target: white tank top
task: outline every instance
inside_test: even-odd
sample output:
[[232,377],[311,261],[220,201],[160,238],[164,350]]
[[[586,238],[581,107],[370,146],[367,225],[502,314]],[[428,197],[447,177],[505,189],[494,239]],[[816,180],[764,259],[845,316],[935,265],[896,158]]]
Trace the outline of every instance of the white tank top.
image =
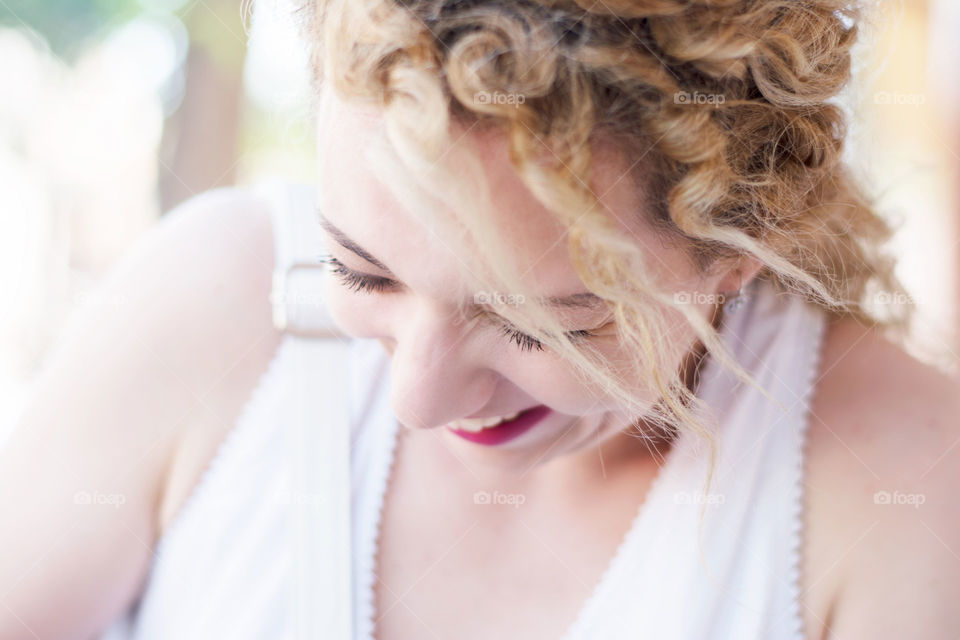
[[[671,640],[731,638],[737,640],[804,640],[799,587],[805,434],[825,318],[820,310],[759,280],[747,287],[748,302],[725,318],[720,334],[739,363],[771,394],[768,398],[707,358],[697,392],[715,416],[720,453],[711,490],[703,495],[707,449],[693,437],[682,435],[676,440],[622,542],[562,640],[610,640],[643,637]],[[288,451],[293,405],[285,378],[303,342],[285,337],[240,415],[156,548],[153,564],[141,598],[101,635],[101,640],[285,639],[297,637],[290,622],[291,559],[289,506],[298,496],[292,489]],[[392,465],[398,425],[389,405],[389,358],[375,340],[353,339],[343,370],[349,381],[349,412],[351,428],[353,615],[354,638],[374,639],[374,572],[381,512]],[[275,199],[277,213],[310,238],[316,234],[312,187],[290,186],[291,200]],[[698,553],[698,519],[705,504],[706,508]]]

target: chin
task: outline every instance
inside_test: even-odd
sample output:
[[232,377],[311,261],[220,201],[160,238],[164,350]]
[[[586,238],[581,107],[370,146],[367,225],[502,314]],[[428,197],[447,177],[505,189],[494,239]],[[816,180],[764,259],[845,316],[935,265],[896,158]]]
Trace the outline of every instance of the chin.
[[494,484],[498,482],[508,483],[513,480],[518,481],[531,476],[537,468],[544,466],[564,453],[548,443],[522,446],[518,443],[495,447],[488,447],[465,441],[454,434],[446,434],[449,447],[465,465],[467,474],[473,473],[482,478],[488,472],[495,475],[491,480]]

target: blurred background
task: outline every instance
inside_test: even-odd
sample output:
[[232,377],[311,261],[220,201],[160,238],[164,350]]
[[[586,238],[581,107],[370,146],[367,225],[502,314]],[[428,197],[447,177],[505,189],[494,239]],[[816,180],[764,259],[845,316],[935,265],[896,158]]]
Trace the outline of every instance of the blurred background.
[[[210,188],[276,178],[312,183],[316,167],[306,51],[298,35],[294,0],[0,0],[0,441],[27,399],[30,383],[73,310],[83,305],[104,273],[160,216],[192,195]],[[960,362],[960,246],[960,73],[960,4],[954,0],[880,1],[862,38],[853,83],[842,101],[852,117],[848,158],[886,215],[900,227],[893,247],[901,258],[900,273],[918,307],[918,322],[909,347],[917,356],[954,372]]]

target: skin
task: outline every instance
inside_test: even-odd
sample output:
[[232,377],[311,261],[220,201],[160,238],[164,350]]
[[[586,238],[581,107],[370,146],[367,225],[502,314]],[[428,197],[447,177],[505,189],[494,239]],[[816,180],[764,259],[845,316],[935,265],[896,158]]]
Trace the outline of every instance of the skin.
[[[268,205],[243,189],[205,192],[171,214],[113,272],[101,298],[84,309],[51,357],[15,432],[0,450],[0,498],[5,514],[0,543],[0,638],[90,638],[139,597],[158,541],[175,518],[275,352],[281,336],[271,325],[268,300],[273,253]],[[377,569],[377,639],[424,637],[559,637],[594,585],[626,531],[656,472],[656,459],[643,447],[617,436],[562,439],[563,425],[551,425],[550,435],[565,454],[550,449],[538,460],[540,442],[534,438],[503,458],[443,435],[442,422],[458,415],[484,415],[550,400],[576,418],[576,406],[537,384],[542,354],[522,353],[498,335],[452,335],[441,312],[455,288],[392,254],[373,226],[347,228],[411,287],[390,304],[366,302],[390,320],[367,328],[393,352],[395,374],[411,395],[393,399],[408,409],[385,505]],[[960,500],[960,439],[958,382],[915,360],[872,328],[841,318],[828,326],[814,393],[808,440],[800,596],[808,639],[955,638],[960,624]],[[414,382],[417,372],[398,368],[437,357],[419,331],[459,346],[451,363],[439,362],[463,397],[446,397]],[[527,500],[521,507],[475,505],[472,492],[478,489],[520,492]],[[126,497],[120,508],[76,504],[75,493],[94,489]],[[925,496],[921,507],[876,504],[877,490]],[[570,293],[575,281],[559,279],[549,293]],[[363,298],[343,298],[342,321]],[[391,222],[403,224],[402,211],[391,211]],[[734,289],[734,283],[715,283],[718,291]],[[440,251],[429,258],[448,265]],[[426,381],[445,381],[426,371]]]
[[[499,631],[477,623],[467,632],[455,614],[457,601],[502,609],[502,597],[530,602],[528,589],[512,591],[512,573],[520,566],[538,591],[552,593],[551,606],[561,611],[575,612],[633,514],[618,505],[637,504],[657,471],[653,455],[640,440],[625,435],[628,418],[592,396],[550,352],[523,352],[499,334],[494,323],[460,323],[453,313],[459,298],[472,296],[459,279],[459,257],[410,216],[369,169],[356,141],[380,134],[376,115],[357,111],[327,95],[331,105],[319,146],[320,158],[337,159],[320,166],[319,203],[328,231],[327,250],[348,269],[392,281],[388,290],[375,294],[351,291],[331,277],[326,297],[335,320],[351,335],[378,340],[391,357],[391,407],[403,426],[383,515],[377,573],[378,638],[419,637],[425,632],[418,613],[429,610],[429,630],[440,637],[488,637],[510,627],[520,637],[558,637],[570,622],[565,615],[544,616],[541,602],[498,616]],[[515,213],[504,240],[519,252],[518,263],[531,266],[530,277],[543,286],[542,296],[567,295],[585,291],[566,254],[563,233],[509,167],[502,140],[489,136],[476,139],[498,211]],[[486,447],[463,440],[443,425],[460,418],[504,415],[542,404],[554,412],[533,429],[501,447]],[[715,291],[720,281],[703,282],[681,253],[663,246],[642,229],[628,229],[654,253],[680,289]],[[496,552],[496,569],[484,573],[498,594],[493,598],[463,593],[442,576],[477,575],[476,559],[489,557]],[[629,182],[615,180],[622,172],[604,171],[596,190],[624,219],[633,203]],[[470,499],[478,491],[497,491],[524,499],[521,532],[513,514],[485,509]],[[555,548],[586,547],[593,553],[565,553],[581,580],[570,584],[570,571],[531,537],[531,532],[549,532]],[[603,534],[585,539],[555,533],[570,528],[571,519],[591,513]],[[606,315],[602,310],[576,312],[568,330],[589,329],[603,336]],[[444,513],[426,536],[410,513]],[[444,549],[443,571],[422,574],[437,549]],[[673,364],[677,366],[693,346],[691,337],[682,335]]]
[[[264,203],[239,190],[216,190],[199,195],[169,214],[113,271],[94,300],[74,318],[35,384],[32,399],[10,438],[0,448],[0,498],[5,506],[0,535],[0,639],[89,639],[137,599],[150,568],[156,543],[176,514],[221,440],[234,424],[243,405],[282,337],[272,326],[268,300],[273,256],[270,216]],[[75,502],[78,491],[124,497],[120,505]]]
[[[396,286],[377,294],[350,292],[334,281],[328,293],[336,318],[349,333],[379,340],[391,357],[393,409],[403,425],[383,516],[377,572],[377,633],[380,640],[433,633],[440,637],[500,637],[509,628],[519,637],[560,637],[608,564],[657,472],[658,455],[625,434],[630,421],[613,407],[598,405],[549,354],[521,353],[511,345],[499,346],[488,329],[454,323],[450,313],[457,296],[470,295],[457,280],[457,258],[418,224],[376,179],[358,152],[356,141],[377,133],[376,114],[333,101],[329,134],[320,138],[321,158],[337,158],[321,168],[320,199],[324,219],[339,232],[328,240],[329,252],[352,270],[391,280]],[[957,384],[886,341],[878,331],[849,319],[835,319],[827,329],[811,416],[801,604],[808,638],[902,637],[919,629],[868,604],[896,593],[910,601],[925,637],[947,637],[959,620],[948,604],[956,594],[960,540],[956,508],[944,488],[957,485],[957,474],[942,460],[960,437],[955,422]],[[543,295],[559,295],[584,290],[565,255],[562,233],[550,227],[549,215],[509,169],[502,140],[477,135],[479,153],[494,188],[496,210],[512,212],[509,242],[523,265],[534,261],[533,279],[549,283]],[[659,243],[650,229],[635,219],[622,228],[663,266],[663,275],[676,291],[729,292],[756,273],[757,265],[745,261],[707,275],[696,271],[680,249]],[[555,415],[508,446],[484,447],[462,440],[443,426],[464,416],[500,415],[538,404],[554,408]],[[616,220],[628,220],[637,208],[622,165],[611,154],[597,159],[596,190]],[[873,503],[874,491],[910,486],[899,478],[907,471],[915,490],[936,497],[922,516],[937,525],[925,531],[916,514]],[[473,491],[494,489],[525,497],[523,509],[497,512],[470,504]],[[495,621],[473,621],[466,631],[460,613],[466,600],[473,610],[497,610]],[[485,575],[492,590],[460,589],[450,575]],[[697,350],[689,335],[678,334],[675,364],[688,363]],[[918,557],[904,551],[909,532],[937,544]],[[926,425],[922,437],[906,436],[900,418],[908,415]],[[444,520],[426,531],[411,514],[443,512]],[[346,235],[381,267],[344,248],[337,240]],[[591,328],[602,320],[588,315],[569,329]],[[573,522],[596,523],[588,535],[570,529]],[[888,587],[892,576],[909,576],[909,586]],[[879,549],[885,550],[883,564],[875,561]]]
[[[807,450],[805,534],[801,581],[803,611],[808,638],[956,638],[960,623],[956,602],[960,599],[960,511],[955,494],[960,483],[960,412],[960,381],[914,359],[874,328],[843,319],[832,322],[827,329],[811,410]],[[920,497],[923,504],[892,504],[875,501],[877,491]]]
[[[598,399],[550,351],[523,352],[498,332],[495,317],[463,324],[454,313],[458,299],[472,300],[474,294],[463,283],[460,257],[398,203],[364,158],[361,141],[384,135],[376,113],[344,103],[329,92],[323,97],[328,107],[319,146],[320,167],[318,193],[329,254],[351,271],[392,282],[385,291],[352,291],[333,277],[328,281],[327,298],[333,317],[350,336],[377,339],[391,356],[391,407],[401,423],[412,431],[433,433],[410,436],[445,450],[475,478],[512,483],[515,490],[545,490],[596,477],[601,449],[605,471],[614,473],[619,465],[634,466],[638,457],[648,459],[652,454],[627,429],[636,421],[608,400]],[[510,168],[504,139],[497,134],[475,135],[476,147],[491,186],[495,215],[516,260],[542,288],[541,296],[560,296],[587,292],[568,257],[565,233]],[[608,153],[599,156],[594,188],[620,228],[644,248],[674,291],[734,292],[747,270],[747,282],[758,266],[743,260],[708,275],[697,270],[683,248],[664,243],[637,212],[633,183],[622,177],[629,165]],[[550,407],[553,413],[534,429],[499,447],[483,447],[462,439],[444,426],[456,419],[505,415],[539,405]],[[602,308],[569,311],[565,330],[591,330],[593,343],[609,359],[618,356],[609,313]],[[690,369],[702,346],[678,320],[669,367]],[[696,309],[705,319],[717,318],[715,305],[703,304]],[[636,394],[652,405],[658,394],[639,387]]]
[[[349,335],[378,340],[390,356],[392,409],[403,426],[382,518],[376,589],[378,638],[441,637],[502,637],[504,628],[523,638],[559,637],[569,625],[624,535],[670,444],[662,442],[656,452],[628,432],[633,421],[614,405],[598,400],[550,352],[523,352],[499,334],[494,323],[459,323],[453,312],[459,298],[473,299],[459,272],[460,258],[405,209],[371,170],[357,142],[382,135],[376,113],[362,111],[329,95],[320,143],[319,201],[330,254],[350,270],[391,281],[389,288],[376,293],[352,291],[335,278],[328,279],[327,300],[333,317]],[[561,296],[586,291],[571,265],[563,232],[510,168],[503,139],[493,135],[477,135],[477,151],[492,187],[494,211],[511,213],[510,221],[501,219],[506,242],[545,296]],[[674,290],[713,293],[735,289],[742,274],[732,269],[709,275],[697,272],[682,249],[662,242],[638,216],[633,185],[622,177],[627,167],[609,154],[600,157],[595,187],[606,207],[631,237],[649,252]],[[465,441],[444,426],[457,418],[502,415],[543,404],[554,413],[517,439],[496,448]],[[574,313],[567,330],[589,329],[601,335],[594,341],[607,357],[616,357],[603,310]],[[492,509],[471,499],[478,490],[523,497],[522,509]],[[677,367],[697,356],[692,334],[676,331],[671,367]],[[463,601],[480,610],[498,610],[497,619],[464,629],[460,612]],[[449,575],[484,575],[491,593],[478,594],[476,588],[451,583]],[[437,549],[444,550],[441,570],[424,572],[435,560]],[[657,396],[649,390],[637,389],[650,402]],[[591,521],[592,532],[571,524]],[[714,309],[704,306],[698,310],[707,318]],[[526,603],[524,607],[503,607],[510,601]],[[531,597],[531,593],[550,593],[549,599]],[[422,517],[433,525],[425,533]]]

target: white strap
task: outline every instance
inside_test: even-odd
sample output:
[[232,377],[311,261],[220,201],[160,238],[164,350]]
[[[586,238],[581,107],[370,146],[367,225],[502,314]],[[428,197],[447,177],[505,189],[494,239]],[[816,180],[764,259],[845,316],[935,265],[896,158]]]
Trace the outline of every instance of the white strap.
[[348,397],[348,338],[338,331],[323,302],[323,264],[318,260],[322,250],[322,236],[314,214],[312,187],[264,182],[256,188],[270,200],[274,214],[275,265],[272,296],[274,324],[296,342],[289,382],[296,408],[289,453],[293,483],[290,505],[293,531],[292,556],[291,624],[297,640],[352,640],[353,606],[351,527],[350,431]]
[[315,195],[310,186],[265,181],[256,188],[273,201],[275,262],[271,298],[274,325],[285,332],[312,338],[327,338],[341,335],[324,302],[323,291],[323,265],[320,261],[324,242],[314,205]]

